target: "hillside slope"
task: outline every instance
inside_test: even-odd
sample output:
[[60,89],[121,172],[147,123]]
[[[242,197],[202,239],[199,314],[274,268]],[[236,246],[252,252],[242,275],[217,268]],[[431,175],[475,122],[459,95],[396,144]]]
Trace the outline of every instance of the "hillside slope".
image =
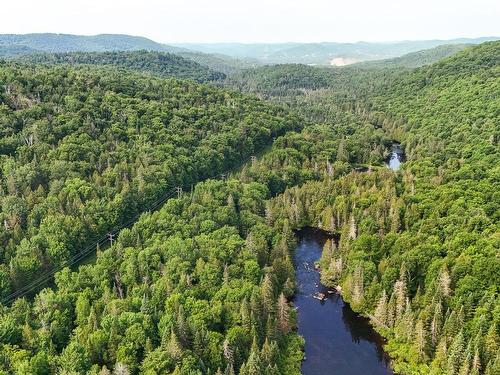
[[23,56],[16,60],[26,63],[58,65],[62,64],[77,65],[87,65],[114,66],[131,70],[150,73],[150,74],[161,77],[167,77],[190,78],[200,82],[219,80],[225,78],[224,74],[212,70],[193,61],[174,54],[169,53],[142,50],[142,51],[91,52],[80,52],[45,54],[34,54]]
[[236,87],[240,90],[273,96],[298,93],[302,90],[314,90],[330,87],[336,73],[335,69],[314,67],[301,64],[279,64],[277,65],[269,65],[248,69],[231,74],[227,82],[228,85]]
[[[298,225],[318,225],[341,236],[337,252],[326,246],[321,263],[323,282],[330,286],[341,285],[343,296],[353,308],[369,316],[374,324],[389,340],[386,347],[394,360],[395,372],[403,374],[497,374],[500,370],[500,260],[499,256],[500,210],[500,183],[499,174],[500,146],[500,102],[497,94],[500,90],[500,42],[491,42],[467,49],[437,63],[408,72],[402,72],[389,81],[371,82],[376,88],[364,98],[365,106],[356,107],[355,111],[402,143],[407,159],[401,172],[396,173],[386,170],[373,170],[369,173],[351,173],[336,180],[328,178],[321,182],[307,183],[274,200],[267,208],[278,218],[287,218]],[[299,206],[302,213],[298,218],[291,205]]]
[[372,61],[355,64],[356,67],[371,68],[394,68],[398,67],[409,68],[415,68],[434,63],[442,59],[453,55],[473,45],[471,44],[447,44],[428,49],[410,53],[402,56],[390,59]]
[[[341,285],[343,297],[358,311],[370,317],[373,323],[388,339],[387,349],[393,358],[396,372],[403,374],[495,374],[500,372],[500,312],[499,285],[500,181],[498,174],[500,151],[500,42],[488,42],[462,51],[431,65],[415,69],[363,69],[348,67],[321,74],[313,68],[298,65],[266,67],[249,72],[247,87],[283,98],[307,117],[327,121],[341,108],[352,111],[384,134],[402,143],[407,157],[401,172],[395,173],[386,169],[373,168],[367,172],[353,172],[343,175],[342,161],[353,160],[355,149],[367,146],[366,139],[348,132],[342,142],[329,142],[335,147],[314,153],[333,163],[327,168],[313,158],[314,172],[325,170],[325,180],[304,183],[267,203],[268,215],[278,221],[288,220],[294,227],[317,226],[340,235],[338,247],[325,247],[321,265],[323,282],[331,287]],[[311,138],[301,139],[297,136],[298,153],[290,153],[296,159],[307,159]],[[293,176],[308,176],[303,170],[286,173]],[[291,77],[285,79],[280,70]],[[262,174],[262,166],[254,169]],[[373,144],[367,151],[376,149]]]
[[103,34],[91,36],[64,34],[41,33],[39,34],[0,34],[0,47],[5,57],[16,52],[20,48],[24,48],[31,52],[46,52],[51,53],[79,51],[84,52],[123,51],[142,50],[168,52],[179,52],[184,49],[164,45],[143,37],[117,34]]
[[[327,241],[319,265],[325,285],[338,286],[353,309],[369,317],[386,339],[396,373],[407,375],[497,375],[500,371],[500,264],[499,251],[500,215],[499,143],[500,41],[469,48],[439,62],[416,69],[353,69],[319,70],[299,64],[257,70],[266,90],[282,89],[290,106],[323,123],[277,138],[268,154],[242,168],[237,178],[201,183],[166,203],[159,212],[146,213],[129,229],[123,230],[109,249],[99,252],[95,263],[57,273],[54,287],[38,293],[32,301],[18,299],[10,306],[0,306],[0,370],[9,373],[89,373],[198,374],[202,373],[299,375],[302,342],[294,330],[296,321],[292,298],[295,286],[293,262],[294,230],[311,225],[336,234],[337,241]],[[51,263],[63,263],[90,237],[89,230],[106,234],[113,222],[122,222],[162,194],[164,185],[189,185],[239,163],[281,133],[304,125],[303,120],[282,109],[248,96],[185,81],[163,80],[110,68],[32,67],[4,63],[0,69],[0,150],[2,215],[0,285],[5,295]],[[401,142],[407,159],[398,172],[383,166],[386,149],[393,139]]]
[[174,46],[200,51],[206,53],[219,53],[238,58],[251,58],[256,59],[265,64],[281,64],[296,63],[322,65],[331,65],[335,63],[333,59],[337,58],[357,62],[395,57],[414,52],[446,44],[478,44],[490,40],[497,40],[498,38],[493,37],[489,38],[483,38],[469,39],[465,38],[448,40],[397,41],[397,42],[374,43],[368,42],[346,43],[325,42],[321,43],[310,43],[242,44],[238,43],[192,44],[174,44]]
[[238,59],[230,57],[225,55],[217,54],[209,54],[198,52],[179,52],[178,55],[190,60],[194,61],[215,71],[224,73],[226,75],[246,69],[252,68],[258,66],[259,64],[256,60],[248,59]]
[[298,119],[289,115],[281,109],[264,103],[254,98],[188,81],[165,80],[110,68],[26,66],[10,63],[0,65],[0,219],[2,223],[0,230],[0,294],[4,297],[23,288],[33,280],[33,276],[69,262],[86,244],[141,212],[175,186],[185,186],[233,167],[268,144],[274,136],[300,126]]

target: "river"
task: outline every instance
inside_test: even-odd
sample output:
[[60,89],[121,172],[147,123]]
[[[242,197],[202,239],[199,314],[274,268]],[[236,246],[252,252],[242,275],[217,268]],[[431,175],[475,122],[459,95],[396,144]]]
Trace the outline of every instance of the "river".
[[402,148],[401,147],[400,143],[396,142],[395,141],[392,145],[391,154],[389,159],[387,163],[387,166],[394,171],[396,171],[399,169],[401,164],[404,160],[404,153]]
[[[383,349],[383,338],[373,330],[367,319],[358,315],[344,302],[339,294],[335,293],[329,294],[327,288],[320,284],[319,272],[314,269],[314,263],[320,258],[326,237],[320,230],[306,229],[299,232],[299,242],[295,252],[296,275],[298,287],[298,291],[293,301],[298,311],[298,333],[305,338],[305,360],[302,364],[302,372],[306,375],[326,375],[330,374],[341,375],[384,375],[393,374],[389,364],[389,359]],[[323,302],[312,297],[318,291],[326,294],[327,298]]]

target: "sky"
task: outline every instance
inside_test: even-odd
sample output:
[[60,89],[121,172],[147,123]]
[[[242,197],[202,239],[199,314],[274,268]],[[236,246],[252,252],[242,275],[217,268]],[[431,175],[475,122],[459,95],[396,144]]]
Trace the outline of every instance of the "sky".
[[500,1],[496,0],[279,0],[141,0],[3,0],[0,6],[0,33],[27,33],[50,32],[89,35],[104,33],[117,33],[144,36],[163,43],[208,42],[319,42],[324,41],[337,42],[448,39],[460,37],[500,36]]

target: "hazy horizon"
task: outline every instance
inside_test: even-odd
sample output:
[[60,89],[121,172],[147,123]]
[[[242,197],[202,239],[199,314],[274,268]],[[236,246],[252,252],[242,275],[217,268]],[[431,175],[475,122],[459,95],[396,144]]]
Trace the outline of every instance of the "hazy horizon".
[[286,41],[268,42],[261,41],[253,42],[225,41],[201,42],[203,41],[188,41],[184,42],[180,41],[168,42],[164,42],[142,35],[115,33],[82,34],[75,34],[59,32],[29,32],[27,33],[0,33],[0,35],[41,35],[45,34],[52,35],[66,35],[88,37],[93,37],[101,35],[119,35],[149,39],[155,42],[174,46],[177,45],[190,45],[213,44],[229,45],[236,44],[246,45],[259,44],[317,44],[328,43],[351,44],[359,44],[363,43],[378,44],[407,43],[405,42],[435,41],[469,40],[495,38],[500,39],[500,35],[489,35],[467,36],[466,37],[460,36],[444,39],[439,38],[421,39],[389,40],[359,40],[348,42],[341,42],[333,40],[321,40],[308,42],[304,42],[291,40]]
[[8,14],[0,25],[0,34],[50,33],[84,35],[111,34],[124,34],[145,37],[161,43],[171,44],[230,43],[316,43],[327,42],[350,43],[363,42],[380,43],[423,40],[492,37],[500,36],[500,4],[492,0],[479,0],[475,2],[444,0],[437,3],[430,0],[423,0],[418,3],[406,3],[396,0],[382,0],[376,3],[365,0],[357,0],[347,3],[335,2],[324,0],[310,0],[306,3],[301,0],[275,1],[255,0],[251,2],[187,0],[181,2],[154,0],[137,1],[127,0],[118,3],[107,0],[76,0],[69,3],[62,0],[54,0],[49,3],[30,0],[20,0],[3,4],[4,14]]
[[[307,42],[293,41],[293,40],[277,42],[240,42],[236,41],[220,42],[215,41],[213,42],[198,42],[194,41],[190,42],[174,42],[166,43],[164,44],[177,45],[186,45],[193,44],[191,45],[204,44],[228,44],[226,45],[237,44],[249,45],[256,44],[317,44],[328,43],[351,44],[369,43],[372,44],[383,44],[402,43],[409,42],[430,41],[434,40],[441,41],[445,41],[465,39],[471,39],[469,40],[488,38],[500,38],[498,35],[477,35],[479,36],[465,37],[460,36],[444,39],[439,38],[419,39],[391,40],[360,40],[344,42],[341,42],[333,40],[322,40]],[[140,35],[132,35],[130,36],[143,37]],[[89,36],[97,36],[95,35],[86,35]],[[157,40],[151,39],[155,42]]]

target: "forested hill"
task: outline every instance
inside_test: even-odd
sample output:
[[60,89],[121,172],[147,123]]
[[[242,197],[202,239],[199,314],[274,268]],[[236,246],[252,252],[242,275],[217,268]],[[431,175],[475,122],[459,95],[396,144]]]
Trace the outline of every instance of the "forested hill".
[[54,66],[30,66],[4,62],[0,67],[0,198],[1,205],[0,248],[0,294],[3,298],[33,281],[35,275],[67,263],[95,238],[126,222],[176,186],[187,186],[201,179],[224,172],[265,147],[274,137],[287,130],[297,129],[302,123],[279,108],[250,97],[190,81],[168,80],[110,68]]
[[[500,232],[500,181],[498,177],[500,154],[499,142],[500,42],[492,42],[468,49],[442,61],[410,72],[399,73],[395,80],[371,83],[376,87],[354,110],[375,126],[384,129],[384,133],[402,142],[407,159],[401,172],[395,174],[384,170],[350,174],[338,179],[327,178],[321,182],[310,182],[289,191],[287,195],[277,198],[269,209],[278,218],[286,217],[298,226],[311,225],[338,232],[341,237],[338,249],[326,246],[321,263],[323,281],[330,286],[341,285],[343,296],[353,308],[371,317],[373,322],[389,341],[386,348],[394,359],[395,372],[403,374],[497,374],[500,370],[500,301],[499,297],[500,267],[498,236]],[[292,208],[298,206],[299,216]]]
[[258,61],[250,59],[239,59],[220,54],[209,54],[198,52],[185,51],[177,53],[178,55],[190,60],[194,61],[215,71],[227,74],[234,73],[246,69],[252,68],[260,65]]
[[[431,65],[413,70],[361,69],[362,76],[349,75],[355,68],[342,69],[349,74],[340,75],[318,90],[298,91],[266,82],[265,90],[283,95],[309,117],[332,123],[334,129],[339,129],[339,106],[366,120],[365,132],[376,139],[378,132],[403,143],[407,159],[401,172],[395,173],[382,169],[346,173],[342,161],[366,161],[376,155],[376,142],[364,152],[373,151],[365,160],[359,158],[358,150],[370,139],[347,131],[339,143],[327,142],[334,147],[320,146],[322,159],[333,163],[325,166],[313,159],[314,171],[324,171],[324,180],[298,184],[267,204],[268,216],[280,223],[287,219],[294,227],[317,226],[340,235],[339,245],[325,247],[321,263],[323,282],[331,287],[341,285],[343,297],[358,311],[368,316],[389,341],[386,347],[392,357],[395,371],[402,374],[496,374],[500,372],[500,271],[498,237],[500,230],[500,181],[498,177],[499,143],[500,42],[490,42],[465,50]],[[290,165],[312,147],[310,130],[305,130],[303,139],[288,140],[287,146],[296,145],[298,150],[280,158]],[[308,68],[294,66],[290,71],[302,78]],[[287,175],[305,177],[306,172],[287,171]],[[273,175],[261,166],[256,171]]]
[[397,57],[406,54],[446,44],[462,44],[466,43],[477,44],[490,40],[499,40],[495,37],[486,37],[484,38],[466,38],[446,40],[428,40],[384,42],[383,43],[371,42],[341,43],[332,42],[310,43],[301,43],[251,44],[231,43],[199,44],[174,44],[174,46],[209,53],[220,53],[238,58],[253,58],[264,64],[284,64],[297,63],[319,65],[333,65],[354,62]]
[[371,68],[394,68],[398,67],[415,68],[433,63],[457,53],[468,47],[472,47],[472,44],[447,44],[428,49],[410,53],[402,56],[390,59],[371,61],[355,64],[356,67]]
[[[489,47],[493,50],[499,42],[486,42],[479,46],[479,50],[472,46],[458,45],[439,47],[433,50],[422,51],[392,60],[384,60],[351,65],[351,66],[331,68],[310,66],[301,64],[270,65],[252,68],[230,74],[226,82],[228,86],[235,87],[241,90],[257,93],[269,97],[288,98],[295,102],[298,97],[319,96],[328,100],[335,99],[338,104],[349,102],[358,102],[378,95],[392,89],[390,85],[394,83],[396,87],[406,84],[410,77],[416,77],[415,72],[424,72],[428,70],[415,70],[411,67],[435,63],[428,71],[437,71],[439,65],[435,64],[441,62],[446,63],[446,58],[456,54],[458,60],[469,60],[465,51],[461,54],[464,48],[472,54]],[[418,92],[414,90],[418,86],[412,84],[406,88],[408,92]],[[473,61],[469,61],[469,69],[474,68]],[[487,51],[485,55],[495,54],[495,51]],[[451,77],[451,71],[446,74]],[[495,61],[496,56],[490,58]]]
[[[388,84],[381,84],[378,91],[368,96],[367,100],[370,104],[370,112],[383,113],[381,124],[389,131],[393,131],[407,139],[407,153],[410,159],[423,157],[440,158],[436,163],[444,163],[451,157],[462,160],[478,161],[491,163],[495,161],[494,156],[498,156],[499,126],[499,102],[496,94],[500,89],[500,42],[489,42],[466,50],[432,65],[399,75]],[[479,169],[484,172],[485,164]],[[463,165],[466,169],[471,167]]]
[[79,51],[86,52],[120,51],[143,50],[170,52],[178,52],[184,49],[165,45],[153,41],[147,38],[127,35],[113,34],[103,34],[91,36],[45,33],[33,34],[0,34],[0,49],[6,56],[18,53],[21,48],[26,52],[35,53],[45,52],[50,53]]
[[316,97],[321,94],[326,100],[336,100],[338,105],[342,100],[358,101],[358,99],[378,90],[379,86],[385,85],[387,81],[393,81],[400,73],[410,69],[402,67],[381,67],[367,68],[357,65],[342,67],[318,67],[299,64],[284,64],[282,65],[269,65],[248,69],[230,74],[225,82],[229,86],[248,92],[257,93],[266,97],[295,102],[298,98],[306,99],[312,95]]
[[[319,265],[323,284],[341,289],[342,297],[355,310],[369,317],[374,326],[385,336],[395,372],[404,375],[497,375],[500,371],[500,265],[499,250],[500,216],[499,143],[500,41],[469,48],[437,63],[416,69],[319,69],[303,65],[287,65],[251,70],[240,76],[241,87],[280,100],[318,123],[311,124],[289,110],[243,94],[189,81],[163,79],[113,67],[25,65],[11,62],[0,64],[0,293],[5,303],[0,304],[0,372],[11,374],[135,374],[298,375],[303,356],[293,301],[296,284],[292,259],[295,240],[293,229],[314,226],[335,234],[336,241],[327,241]],[[122,230],[108,249],[96,249],[96,262],[58,272],[51,287],[30,295],[30,283],[77,258],[83,246],[121,225],[164,196],[166,187],[185,186],[157,212],[146,212],[129,228]],[[382,166],[392,140],[400,141],[407,158],[398,172]],[[246,164],[234,178],[197,182],[235,167],[277,138],[263,157]]]
[[146,72],[159,77],[168,77],[189,78],[201,82],[219,80],[225,78],[225,74],[214,71],[191,60],[169,53],[150,51],[142,51],[97,52],[78,52],[46,54],[36,54],[28,55],[18,58],[18,61],[37,64],[41,63],[54,65],[58,64],[81,65],[79,64],[96,65],[112,65],[118,67],[142,72]]
[[336,73],[335,69],[329,68],[322,68],[299,64],[282,64],[280,65],[268,65],[244,70],[230,75],[227,84],[244,91],[255,92],[272,96],[275,95],[297,93],[303,90],[315,90],[331,86],[331,83]]

